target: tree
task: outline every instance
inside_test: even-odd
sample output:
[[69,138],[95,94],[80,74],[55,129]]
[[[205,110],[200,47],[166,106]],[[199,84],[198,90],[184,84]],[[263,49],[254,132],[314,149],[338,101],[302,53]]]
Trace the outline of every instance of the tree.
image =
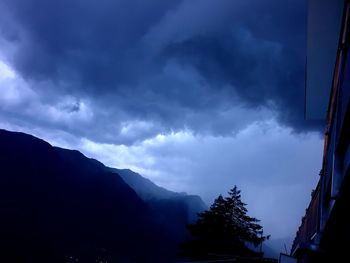
[[263,236],[263,228],[257,219],[247,215],[247,211],[246,204],[241,201],[241,191],[235,185],[228,193],[228,197],[218,196],[208,210],[198,214],[198,219],[196,223],[188,225],[191,236],[183,245],[183,250],[186,255],[195,258],[207,258],[209,254],[228,254],[240,256],[244,256],[257,254],[248,248],[247,244],[251,244],[256,247],[269,237]]

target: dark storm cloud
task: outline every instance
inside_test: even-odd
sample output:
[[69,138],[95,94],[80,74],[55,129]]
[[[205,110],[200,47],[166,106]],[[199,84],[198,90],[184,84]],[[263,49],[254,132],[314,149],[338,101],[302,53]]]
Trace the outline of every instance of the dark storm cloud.
[[[16,47],[9,59],[16,69],[38,92],[48,94],[45,99],[52,100],[54,94],[88,98],[95,109],[104,109],[94,113],[94,136],[101,142],[116,135],[113,131],[128,127],[127,121],[134,120],[139,124],[130,124],[130,129],[141,129],[125,143],[146,138],[159,132],[188,128],[198,132],[226,135],[245,127],[248,122],[266,115],[232,117],[238,114],[233,107],[244,107],[259,113],[263,107],[276,111],[280,123],[293,127],[297,131],[316,129],[318,124],[303,121],[305,42],[306,13],[304,1],[287,1],[259,0],[239,1],[226,0],[216,1],[205,0],[179,1],[144,1],[128,0],[78,1],[2,0],[1,37]],[[68,112],[79,112],[80,104],[73,101],[70,105],[58,106]],[[78,131],[86,137],[90,131],[83,127]],[[69,126],[72,131],[77,129],[73,126]]]
[[[6,21],[17,25],[17,32],[9,33],[20,46],[15,58],[16,67],[26,76],[32,78],[47,78],[60,80],[71,74],[84,82],[87,86],[109,88],[122,77],[131,79],[124,67],[129,61],[136,62],[136,46],[149,27],[158,22],[168,9],[172,7],[171,1],[112,1],[108,0],[98,1],[71,1],[67,0],[59,1],[44,1],[40,0],[22,1],[9,1],[3,0],[4,10],[12,14],[12,21]],[[7,31],[7,26],[3,25],[3,30]]]
[[200,194],[209,202],[220,193],[224,194],[230,186],[238,184],[246,195],[250,210],[262,219],[268,233],[279,237],[293,235],[310,197],[310,191],[316,182],[321,161],[322,143],[317,133],[304,133],[318,128],[318,124],[304,121],[304,88],[306,9],[305,0],[56,0],[0,0],[0,127],[30,133],[45,139],[54,145],[76,149],[113,167],[134,169],[163,186],[174,190]]

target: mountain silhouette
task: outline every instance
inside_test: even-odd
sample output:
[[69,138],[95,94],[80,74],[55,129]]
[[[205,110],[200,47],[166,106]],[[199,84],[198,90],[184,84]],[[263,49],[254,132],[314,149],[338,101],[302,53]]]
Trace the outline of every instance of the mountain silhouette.
[[140,197],[147,203],[151,205],[153,204],[179,202],[177,203],[181,203],[186,211],[188,221],[192,222],[197,219],[197,214],[207,209],[206,205],[200,197],[196,195],[189,195],[183,192],[177,192],[171,191],[157,185],[150,180],[131,170],[127,169],[119,169],[111,168],[111,171],[116,172],[129,186],[135,190],[139,197]]
[[98,261],[119,262],[168,262],[174,258],[177,243],[184,233],[176,233],[177,229],[182,229],[188,221],[188,208],[180,193],[168,198],[160,197],[152,201],[141,198],[140,189],[131,187],[118,174],[118,170],[114,170],[93,159],[88,158],[78,151],[54,147],[42,140],[27,134],[0,130],[0,262],[94,262]]
[[188,233],[187,224],[192,223],[197,219],[197,214],[207,209],[206,205],[199,196],[193,195],[188,195],[185,193],[174,192],[158,186],[148,179],[143,177],[139,174],[127,169],[116,169],[110,168],[110,171],[118,173],[125,182],[136,191],[136,192],[149,206],[153,214],[154,214],[157,225],[162,227],[169,235],[172,242],[178,244],[183,241],[188,237]]

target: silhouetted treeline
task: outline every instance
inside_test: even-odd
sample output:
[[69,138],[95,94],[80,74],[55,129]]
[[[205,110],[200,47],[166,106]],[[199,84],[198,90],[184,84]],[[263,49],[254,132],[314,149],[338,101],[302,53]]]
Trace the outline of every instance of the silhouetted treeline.
[[182,255],[192,259],[202,260],[207,259],[216,259],[235,258],[240,261],[261,260],[262,254],[255,251],[248,247],[248,243],[256,247],[260,245],[267,237],[263,235],[263,229],[258,220],[247,215],[246,205],[241,200],[240,190],[235,186],[229,192],[228,197],[219,196],[207,211],[200,213],[197,222],[188,226],[191,236],[182,246]]

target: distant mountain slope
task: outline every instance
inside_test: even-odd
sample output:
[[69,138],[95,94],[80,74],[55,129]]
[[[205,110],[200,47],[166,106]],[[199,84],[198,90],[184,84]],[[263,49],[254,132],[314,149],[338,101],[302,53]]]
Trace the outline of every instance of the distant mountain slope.
[[[86,157],[80,152],[53,147],[46,142],[27,134],[0,130],[0,262],[67,262],[79,258],[79,262],[92,262],[104,258],[111,262],[167,262],[172,257],[180,237],[176,233],[177,228],[181,229],[186,222],[186,214],[180,209],[171,209],[182,204],[175,201],[172,206],[167,200],[166,206],[162,208],[162,200],[156,209],[143,201],[127,183],[116,173],[112,172],[101,163],[97,161]],[[173,213],[173,219],[168,222],[159,218],[169,218],[167,213]],[[173,224],[173,231],[169,224]]]
[[171,236],[176,244],[184,240],[188,235],[186,225],[195,221],[198,213],[204,211],[207,207],[199,196],[192,195],[188,195],[185,193],[177,193],[158,186],[151,181],[128,169],[119,169],[109,168],[109,171],[119,174],[126,183],[135,190],[138,195],[148,204],[156,218],[157,224],[163,227],[168,233],[172,233]]
[[195,195],[188,195],[185,193],[181,193],[170,191],[153,183],[153,182],[137,173],[134,172],[128,169],[117,169],[111,168],[111,171],[118,173],[125,182],[136,191],[137,194],[145,201],[150,204],[157,204],[161,206],[166,206],[166,202],[171,203],[177,202],[180,203],[184,206],[183,209],[185,210],[188,217],[188,221],[192,221],[196,219],[197,213],[204,211],[207,207],[200,197]]
[[121,177],[129,186],[133,188],[142,199],[147,201],[153,199],[166,199],[176,197],[182,195],[186,195],[182,193],[173,192],[166,189],[157,185],[150,180],[131,170],[127,169],[117,169],[111,168],[111,171],[118,173]]

